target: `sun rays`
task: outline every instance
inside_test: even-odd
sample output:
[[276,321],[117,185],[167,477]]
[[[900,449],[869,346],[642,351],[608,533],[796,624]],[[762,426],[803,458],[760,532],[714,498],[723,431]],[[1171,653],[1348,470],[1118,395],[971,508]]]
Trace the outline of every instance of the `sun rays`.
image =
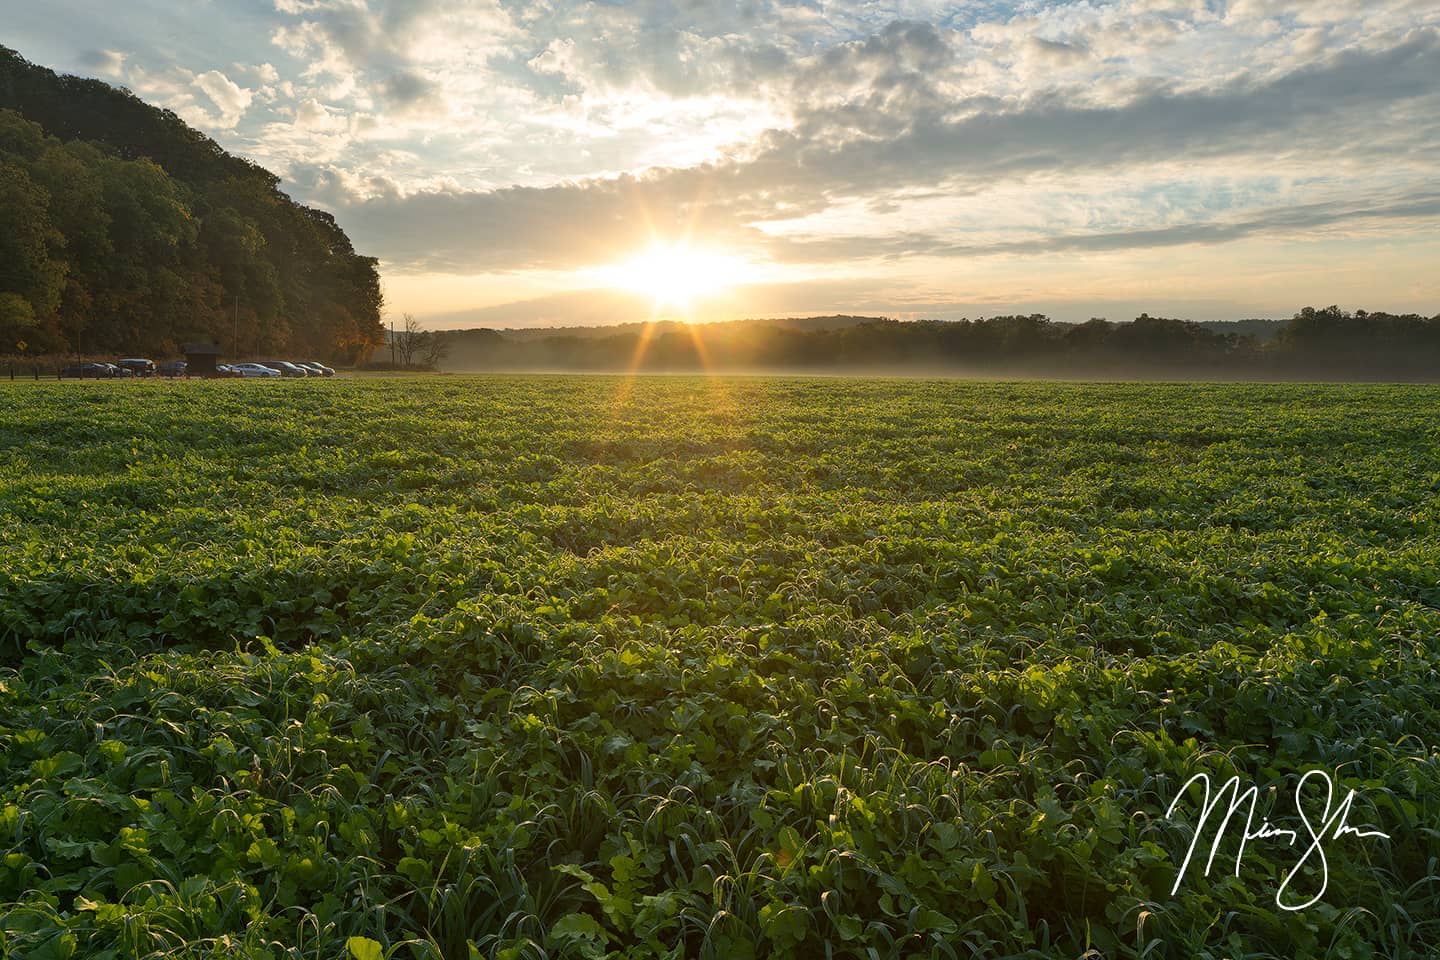
[[652,311],[655,318],[689,319],[696,301],[716,295],[745,280],[746,266],[740,258],[692,248],[687,244],[656,244],[638,255],[603,272],[608,285],[648,296],[652,302]]
[[[754,280],[754,269],[744,259],[691,245],[688,241],[669,243],[656,240],[641,253],[600,271],[601,280],[609,287],[639,294],[650,299],[650,321],[641,326],[627,372],[632,377],[643,369],[657,337],[686,336],[693,361],[682,357],[678,366],[709,374],[711,362],[702,329],[698,323],[704,302],[723,296],[732,288]],[[621,404],[628,398],[631,386],[628,382],[621,385],[616,401]],[[684,325],[678,330],[667,329],[661,321],[679,321]]]
[[[601,270],[605,285],[650,298],[650,319],[640,327],[625,377],[621,378],[612,400],[612,416],[630,405],[637,375],[646,370],[648,361],[659,340],[659,355],[673,358],[676,372],[692,371],[708,376],[713,368],[701,318],[703,302],[723,296],[731,288],[749,281],[752,270],[742,258],[691,247],[688,243],[670,244],[655,242],[648,249],[617,265]],[[730,409],[724,385],[706,376],[706,389],[716,410]],[[684,347],[677,350],[675,338],[682,338]],[[680,321],[676,326],[666,321]]]

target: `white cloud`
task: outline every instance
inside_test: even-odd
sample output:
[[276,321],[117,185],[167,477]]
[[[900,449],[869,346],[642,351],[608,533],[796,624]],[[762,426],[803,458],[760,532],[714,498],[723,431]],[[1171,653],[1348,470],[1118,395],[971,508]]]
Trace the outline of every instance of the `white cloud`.
[[252,90],[239,86],[219,70],[212,70],[194,77],[194,86],[205,94],[220,112],[215,118],[217,127],[227,129],[234,128],[251,104],[254,94]]
[[294,125],[297,130],[324,133],[336,133],[348,129],[349,124],[345,117],[331,110],[317,100],[312,98],[304,100],[296,109]]
[[579,63],[576,54],[576,43],[572,37],[552,39],[541,53],[527,61],[527,65],[538,73],[560,76],[579,77]]

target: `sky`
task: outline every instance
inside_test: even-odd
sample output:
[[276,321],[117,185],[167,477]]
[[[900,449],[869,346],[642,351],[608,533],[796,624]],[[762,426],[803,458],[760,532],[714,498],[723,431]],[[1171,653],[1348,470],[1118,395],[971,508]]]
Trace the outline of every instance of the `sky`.
[[278,174],[294,199],[332,211],[360,252],[380,258],[389,317],[411,313],[429,328],[623,322],[654,316],[703,320],[841,313],[943,319],[1041,312],[1059,320],[1130,319],[1140,312],[1202,320],[1289,316],[1306,304],[1437,314],[1440,302],[1440,3],[1435,0],[836,0],[829,2],[342,0],[0,0],[0,41],[35,63],[124,86]]

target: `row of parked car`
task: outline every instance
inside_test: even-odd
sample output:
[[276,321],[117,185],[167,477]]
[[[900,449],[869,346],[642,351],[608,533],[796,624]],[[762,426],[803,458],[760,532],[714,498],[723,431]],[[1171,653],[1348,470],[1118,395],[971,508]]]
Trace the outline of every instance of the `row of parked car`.
[[[190,375],[187,361],[173,360],[158,364],[146,358],[122,358],[112,362],[86,362],[69,365],[61,370],[60,378],[109,379],[135,377],[186,377]],[[233,364],[217,364],[213,377],[245,377],[252,378],[334,376],[334,369],[316,361],[290,361],[268,360]]]
[[[171,361],[158,366],[151,360],[138,358],[123,358],[113,362],[83,362],[69,365],[60,371],[61,378],[106,379],[136,377],[147,377],[159,375],[174,376],[183,376],[186,365],[184,361]],[[178,372],[174,369],[178,365]]]
[[294,377],[299,378],[317,376],[331,377],[335,375],[335,370],[317,361],[284,361],[272,360],[266,361],[216,365],[217,373],[222,376],[253,377],[263,378],[278,377]]

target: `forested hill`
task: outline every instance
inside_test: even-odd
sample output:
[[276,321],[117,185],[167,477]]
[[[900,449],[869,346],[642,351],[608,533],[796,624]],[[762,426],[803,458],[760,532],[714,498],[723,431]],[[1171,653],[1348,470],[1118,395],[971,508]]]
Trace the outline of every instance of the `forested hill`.
[[14,354],[22,341],[28,354],[69,352],[173,355],[184,341],[214,341],[226,355],[293,354],[356,363],[383,341],[377,260],[358,255],[330,214],[297,204],[280,190],[278,177],[254,163],[231,155],[173,114],[99,81],[54,74],[0,45],[0,354]]

